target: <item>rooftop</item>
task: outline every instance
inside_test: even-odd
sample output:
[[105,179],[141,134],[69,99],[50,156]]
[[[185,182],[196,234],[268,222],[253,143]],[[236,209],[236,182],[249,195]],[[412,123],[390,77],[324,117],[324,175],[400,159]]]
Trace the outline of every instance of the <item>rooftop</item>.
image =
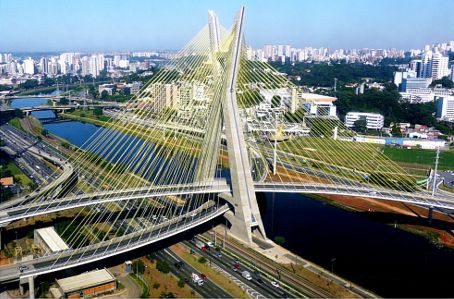
[[40,235],[40,236],[52,252],[56,252],[69,249],[68,245],[64,242],[62,238],[58,235],[53,226],[52,226],[44,228],[38,229],[35,232]]
[[7,186],[12,186],[14,184],[14,180],[13,177],[3,177],[5,178],[0,178],[0,184],[6,187]]
[[338,98],[334,97],[323,95],[312,93],[302,93],[300,97],[307,101],[315,101],[313,102],[320,101],[328,101],[333,102],[337,100],[337,99]]
[[100,270],[96,270],[84,273],[74,276],[61,279],[57,279],[56,281],[62,290],[66,293],[83,289],[115,281],[115,277],[106,269],[102,269]]

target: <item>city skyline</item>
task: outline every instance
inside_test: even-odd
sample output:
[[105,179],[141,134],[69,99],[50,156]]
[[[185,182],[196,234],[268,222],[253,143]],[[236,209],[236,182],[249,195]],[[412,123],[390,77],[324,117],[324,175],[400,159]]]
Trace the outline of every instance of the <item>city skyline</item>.
[[[82,1],[66,3],[65,7],[57,6],[55,1],[48,0],[37,3],[30,1],[0,1],[0,33],[2,40],[0,51],[16,52],[57,51],[132,51],[155,49],[180,49],[188,38],[203,27],[203,22],[209,9],[220,11],[220,24],[228,24],[239,5],[246,4],[246,42],[255,48],[268,44],[290,44],[296,47],[359,48],[395,48],[402,49],[421,48],[425,45],[451,40],[454,35],[454,28],[449,13],[454,7],[454,2],[447,0],[438,0],[424,6],[422,1],[399,1],[359,1],[347,0],[334,2],[330,1],[282,1],[277,5],[255,1],[231,1],[227,3],[207,1],[188,2],[182,1],[173,1],[161,6],[158,2],[137,0],[126,4],[119,1]],[[418,22],[418,26],[412,26],[412,17],[423,12],[425,23]],[[435,20],[442,30],[435,30],[433,26]],[[366,5],[368,10],[364,11]]]

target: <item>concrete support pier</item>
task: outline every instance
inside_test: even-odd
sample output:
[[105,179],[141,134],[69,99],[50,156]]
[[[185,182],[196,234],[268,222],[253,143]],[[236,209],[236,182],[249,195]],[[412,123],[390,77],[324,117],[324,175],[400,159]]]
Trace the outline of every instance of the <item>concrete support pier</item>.
[[32,276],[28,277],[29,291],[29,298],[31,299],[35,299],[35,291],[34,282],[34,278],[35,277]]

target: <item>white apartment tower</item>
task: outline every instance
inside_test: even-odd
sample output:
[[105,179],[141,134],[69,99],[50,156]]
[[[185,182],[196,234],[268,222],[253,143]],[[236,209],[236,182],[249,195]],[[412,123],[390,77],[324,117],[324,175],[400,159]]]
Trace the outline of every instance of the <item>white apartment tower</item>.
[[29,58],[24,60],[24,64],[23,65],[24,69],[24,73],[27,74],[33,75],[35,74],[34,63],[33,59],[30,56]]
[[441,53],[437,52],[436,51],[433,55],[432,60],[432,65],[431,76],[433,80],[437,80],[449,75],[450,72],[448,67],[449,59],[447,56],[443,56]]

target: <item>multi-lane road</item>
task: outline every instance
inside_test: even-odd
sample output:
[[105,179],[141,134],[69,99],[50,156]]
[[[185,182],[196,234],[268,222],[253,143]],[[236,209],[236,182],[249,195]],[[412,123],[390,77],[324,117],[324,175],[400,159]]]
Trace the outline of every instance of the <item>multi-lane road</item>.
[[[219,253],[213,248],[203,251],[198,248],[192,240],[188,242],[184,242],[184,245],[188,247],[204,257],[215,267],[222,269],[222,272],[237,284],[243,285],[249,295],[255,298],[272,298],[295,297],[278,287],[276,287],[271,284],[271,280],[261,275],[260,272],[245,265],[240,263],[240,267],[237,271],[233,270],[236,260],[228,255],[221,252]],[[251,275],[253,279],[248,280],[241,275],[242,271],[248,271]]]

